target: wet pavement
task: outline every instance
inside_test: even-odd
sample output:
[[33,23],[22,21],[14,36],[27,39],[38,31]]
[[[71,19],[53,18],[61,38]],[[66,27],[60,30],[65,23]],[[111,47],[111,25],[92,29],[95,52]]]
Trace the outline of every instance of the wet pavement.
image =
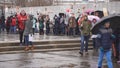
[[[97,68],[97,61],[98,57],[97,52],[95,54],[95,51],[91,50],[89,51],[89,55],[80,56],[78,52],[80,51],[76,50],[74,51],[65,51],[49,52],[33,53],[27,53],[11,54],[1,54],[0,57],[0,68]],[[103,68],[107,68],[107,65],[105,60],[103,63]],[[114,64],[114,68],[120,68],[120,66],[115,63]]]
[[[71,36],[56,36],[48,35],[50,36],[44,35],[39,35],[37,32],[33,37],[33,41],[47,41],[45,40],[49,41],[62,40],[79,40],[81,38],[78,36],[75,37]],[[17,34],[9,34],[4,33],[0,34],[0,42],[3,42],[1,43],[6,42],[4,43],[11,42],[19,42],[19,35]]]
[[[0,54],[0,68],[97,68],[98,53],[93,52],[95,51],[90,50],[89,55],[80,56],[78,50],[74,50],[76,51],[64,51],[48,52],[32,53],[27,53],[11,54]],[[78,40],[81,38],[78,36],[75,37],[71,36],[50,36],[35,34],[34,37],[34,41],[47,41],[45,40],[49,41],[64,40]],[[0,33],[0,43],[15,42],[19,42],[19,35],[17,34],[6,34],[2,33],[1,35]],[[103,68],[107,68],[107,64],[105,60],[103,63]],[[115,62],[114,64],[114,68],[120,68],[120,65],[117,65]]]

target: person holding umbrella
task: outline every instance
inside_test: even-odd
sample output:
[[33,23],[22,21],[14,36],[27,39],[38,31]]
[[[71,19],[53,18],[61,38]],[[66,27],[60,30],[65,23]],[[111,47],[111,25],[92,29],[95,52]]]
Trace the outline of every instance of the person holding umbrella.
[[[93,47],[96,51],[97,50],[96,41],[97,40],[96,37],[91,37],[93,40]],[[93,19],[92,22],[92,27],[96,24],[97,20],[95,19]],[[93,35],[91,36],[93,36],[97,35],[93,33]]]
[[100,48],[99,53],[98,66],[98,68],[102,68],[102,63],[104,55],[106,56],[107,64],[108,64],[108,68],[113,68],[112,60],[111,55],[112,57],[112,49],[111,51],[112,47],[112,40],[115,38],[113,34],[112,33],[112,29],[110,27],[110,22],[107,21],[107,23],[106,21],[103,27],[99,29],[98,37],[100,40],[99,39],[100,45],[100,46],[99,50]]

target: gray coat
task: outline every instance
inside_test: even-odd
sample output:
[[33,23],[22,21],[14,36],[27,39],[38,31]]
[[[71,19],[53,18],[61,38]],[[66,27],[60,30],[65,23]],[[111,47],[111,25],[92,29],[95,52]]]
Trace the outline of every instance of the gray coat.
[[28,16],[31,18],[29,19],[25,22],[25,29],[23,34],[26,35],[32,34],[33,30],[32,28],[33,24],[32,20],[32,16]]

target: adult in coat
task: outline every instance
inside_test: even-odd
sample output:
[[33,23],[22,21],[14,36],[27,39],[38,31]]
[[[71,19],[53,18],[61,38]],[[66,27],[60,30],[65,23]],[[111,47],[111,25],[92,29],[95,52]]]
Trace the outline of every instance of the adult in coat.
[[17,15],[18,23],[17,24],[19,32],[20,45],[24,44],[23,43],[23,34],[25,27],[25,21],[27,20],[27,16],[25,11],[23,9],[20,13],[20,14]]

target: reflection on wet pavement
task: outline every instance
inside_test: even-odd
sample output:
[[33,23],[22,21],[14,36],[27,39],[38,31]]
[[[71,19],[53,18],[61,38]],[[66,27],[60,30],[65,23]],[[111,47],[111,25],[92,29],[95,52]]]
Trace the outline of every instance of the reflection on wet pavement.
[[[97,68],[97,61],[98,57],[96,53],[96,55],[94,54],[93,56],[93,52],[94,51],[90,50],[89,55],[80,56],[78,52],[80,51],[77,50],[75,51],[64,51],[54,52],[50,52],[34,53],[28,53],[12,54],[1,54],[0,57],[0,68]],[[103,68],[107,68],[107,66],[106,62],[103,62]],[[114,68],[119,68],[119,67],[115,62],[114,64]]]
[[[67,40],[65,39],[74,40],[74,39],[79,40],[80,39],[78,35],[78,37],[74,37],[70,36],[72,37],[68,36],[49,36],[43,35],[35,34],[33,38],[34,41],[39,41],[40,40],[45,41],[46,40],[50,41],[57,40]],[[8,42],[12,41],[15,42],[19,42],[19,35],[17,34],[0,34],[0,42]]]

